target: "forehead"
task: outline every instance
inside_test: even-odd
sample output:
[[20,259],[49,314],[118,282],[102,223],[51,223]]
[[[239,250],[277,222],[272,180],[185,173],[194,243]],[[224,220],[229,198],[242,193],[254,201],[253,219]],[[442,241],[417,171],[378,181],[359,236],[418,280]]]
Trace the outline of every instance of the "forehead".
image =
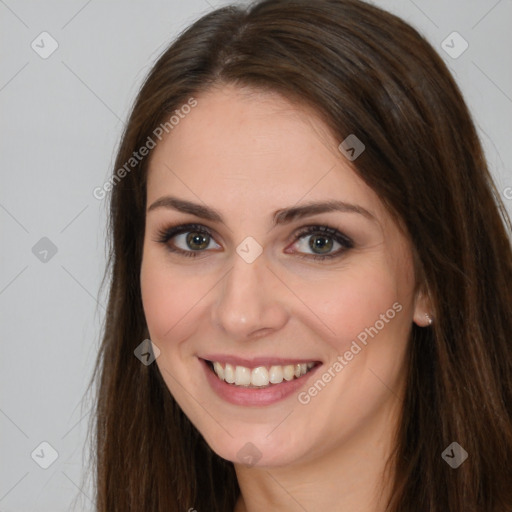
[[230,207],[239,212],[264,208],[278,208],[295,204],[301,201],[336,199],[359,203],[364,207],[375,212],[382,209],[376,194],[360,179],[337,148],[339,143],[312,110],[292,103],[276,93],[241,89],[230,85],[196,96],[197,105],[189,111],[152,152],[148,176],[148,203],[167,193],[224,207]]

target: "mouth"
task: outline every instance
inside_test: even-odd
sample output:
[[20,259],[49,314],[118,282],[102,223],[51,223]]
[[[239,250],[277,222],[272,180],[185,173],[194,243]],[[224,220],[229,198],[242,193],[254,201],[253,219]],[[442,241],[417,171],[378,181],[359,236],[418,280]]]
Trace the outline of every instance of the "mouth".
[[285,382],[301,379],[321,363],[315,361],[302,362],[280,365],[281,364],[260,365],[251,367],[233,364],[225,362],[204,360],[207,365],[214,375],[221,381],[234,387],[263,389],[277,386]]

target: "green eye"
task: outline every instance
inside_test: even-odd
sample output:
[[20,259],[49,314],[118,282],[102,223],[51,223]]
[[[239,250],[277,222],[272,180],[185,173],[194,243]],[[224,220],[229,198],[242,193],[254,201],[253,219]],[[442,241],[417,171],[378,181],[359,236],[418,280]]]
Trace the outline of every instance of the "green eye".
[[[322,260],[339,257],[349,249],[354,247],[353,241],[348,237],[336,229],[323,225],[316,225],[303,227],[295,236],[294,246],[295,250],[290,252],[302,258]],[[169,251],[188,257],[196,257],[210,249],[221,249],[209,231],[204,226],[197,224],[189,224],[170,227],[161,231],[156,241],[166,245]]]
[[303,228],[296,234],[294,246],[298,255],[303,258],[315,259],[320,260],[338,257],[348,250],[354,247],[353,241],[348,237],[336,229],[323,225],[307,226]]

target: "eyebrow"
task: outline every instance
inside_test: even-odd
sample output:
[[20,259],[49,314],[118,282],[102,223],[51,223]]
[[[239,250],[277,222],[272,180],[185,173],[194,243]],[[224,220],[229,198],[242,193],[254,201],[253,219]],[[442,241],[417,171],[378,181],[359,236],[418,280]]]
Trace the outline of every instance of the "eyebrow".
[[[292,222],[298,219],[317,214],[332,212],[355,213],[363,216],[370,220],[376,221],[375,216],[363,207],[337,200],[332,200],[323,202],[313,202],[298,206],[290,207],[278,210],[274,213],[273,220],[273,225],[286,224]],[[224,223],[222,216],[218,211],[212,208],[171,196],[165,196],[158,199],[149,206],[147,212],[160,208],[172,209],[184,213],[188,213],[200,218],[214,222]]]

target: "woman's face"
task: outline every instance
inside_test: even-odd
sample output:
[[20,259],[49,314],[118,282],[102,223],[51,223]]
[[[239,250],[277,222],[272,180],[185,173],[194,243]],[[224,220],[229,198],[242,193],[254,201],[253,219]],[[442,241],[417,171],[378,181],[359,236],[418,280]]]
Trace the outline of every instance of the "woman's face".
[[[374,193],[356,174],[323,123],[308,110],[296,107],[278,95],[227,86],[196,96],[197,105],[188,112],[153,151],[148,171],[146,227],[141,275],[142,299],[151,340],[161,352],[156,362],[172,395],[215,452],[230,461],[262,466],[297,464],[344,450],[365,438],[381,439],[397,417],[405,372],[404,357],[413,320],[422,325],[422,303],[413,296],[414,278],[410,246]],[[174,226],[187,226],[172,232]]]

